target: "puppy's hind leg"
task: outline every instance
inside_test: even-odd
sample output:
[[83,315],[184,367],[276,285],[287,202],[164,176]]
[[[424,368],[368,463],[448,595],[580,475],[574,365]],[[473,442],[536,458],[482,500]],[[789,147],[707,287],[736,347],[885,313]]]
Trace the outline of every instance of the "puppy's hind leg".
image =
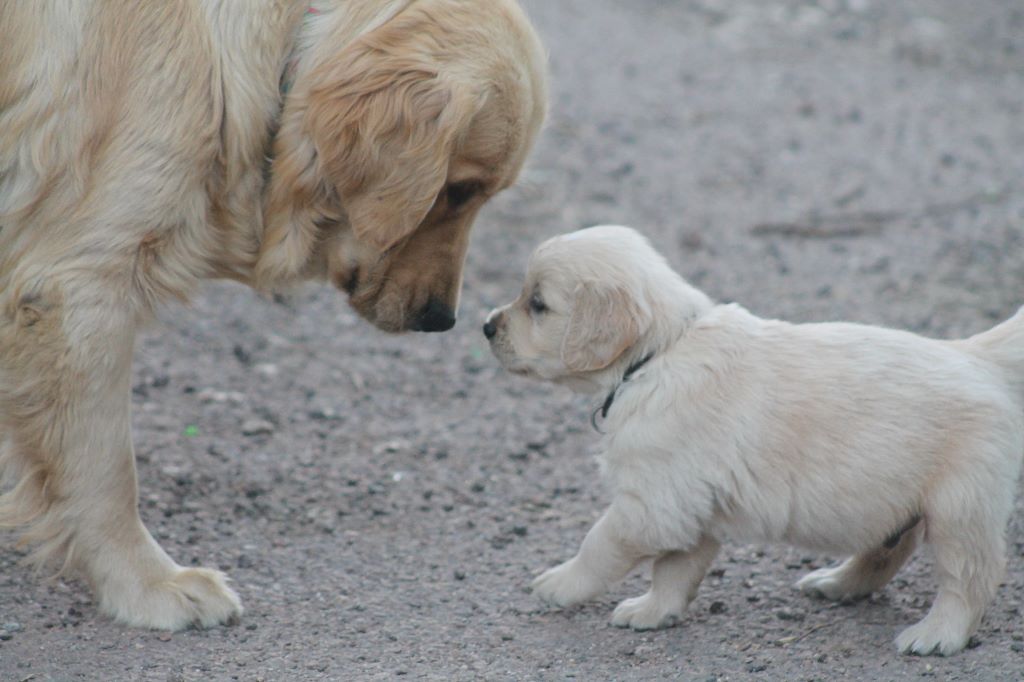
[[686,608],[695,597],[699,586],[720,547],[719,542],[705,535],[694,549],[687,551],[675,551],[664,554],[656,558],[652,570],[652,584],[650,590],[642,596],[625,600],[618,605],[611,618],[611,623],[618,627],[627,627],[637,630],[659,629],[670,626],[678,622]]
[[897,648],[903,653],[951,655],[963,649],[979,625],[985,609],[994,596],[1005,569],[1005,546],[1004,529],[1013,502],[1006,481],[992,481],[990,485],[981,485],[973,492],[951,483],[932,497],[925,511],[927,543],[932,547],[938,591],[933,605],[924,619],[900,633],[896,639]]
[[912,555],[924,531],[924,525],[918,519],[913,526],[904,530],[888,542],[874,550],[851,557],[838,566],[816,570],[796,582],[796,587],[805,593],[835,601],[858,599],[880,589],[886,585]]
[[230,620],[242,613],[239,600],[218,571],[179,567],[159,547],[142,524],[137,511],[137,486],[130,432],[130,371],[136,319],[130,300],[113,300],[109,284],[77,280],[74,287],[53,285],[0,323],[0,428],[9,434],[8,454],[20,479],[12,490],[0,498],[0,520],[7,524],[27,524],[26,541],[39,545],[33,557],[39,564],[53,559],[84,574],[96,593],[100,610],[129,625],[175,630],[194,625],[209,626]]

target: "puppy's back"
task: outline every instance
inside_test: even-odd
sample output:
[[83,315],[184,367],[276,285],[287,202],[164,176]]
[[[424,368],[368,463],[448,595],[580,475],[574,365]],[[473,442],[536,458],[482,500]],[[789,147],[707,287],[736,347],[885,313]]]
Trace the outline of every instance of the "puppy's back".
[[651,393],[650,408],[636,403],[636,409],[653,422],[671,415],[677,435],[677,463],[736,502],[736,537],[742,537],[741,529],[759,528],[749,539],[774,539],[827,549],[846,519],[866,519],[841,542],[834,551],[874,547],[883,540],[875,530],[897,528],[914,514],[929,481],[952,467],[970,466],[999,467],[1011,478],[1024,443],[1022,412],[1011,388],[992,364],[963,351],[954,343],[927,339],[907,332],[847,323],[797,324],[759,319],[738,306],[716,306],[664,358],[663,390]]

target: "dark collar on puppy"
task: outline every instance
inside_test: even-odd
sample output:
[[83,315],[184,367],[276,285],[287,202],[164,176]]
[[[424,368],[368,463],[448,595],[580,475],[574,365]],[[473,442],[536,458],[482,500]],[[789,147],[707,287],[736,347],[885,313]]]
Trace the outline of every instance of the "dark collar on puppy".
[[648,362],[652,359],[654,353],[650,352],[638,360],[630,364],[619,383],[610,391],[601,407],[594,411],[591,418],[591,423],[595,430],[600,431],[596,422],[598,413],[600,413],[602,419],[606,419],[609,410],[620,387],[630,379],[634,373],[644,366]]

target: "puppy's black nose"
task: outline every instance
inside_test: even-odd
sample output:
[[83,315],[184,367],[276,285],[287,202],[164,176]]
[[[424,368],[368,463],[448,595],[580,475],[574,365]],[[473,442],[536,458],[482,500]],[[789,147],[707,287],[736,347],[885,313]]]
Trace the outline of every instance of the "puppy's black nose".
[[497,327],[492,321],[488,320],[483,326],[483,333],[487,339],[492,339],[497,332]]
[[449,330],[455,325],[456,319],[453,310],[447,305],[436,299],[431,298],[418,315],[412,328],[414,331],[433,332],[441,332]]

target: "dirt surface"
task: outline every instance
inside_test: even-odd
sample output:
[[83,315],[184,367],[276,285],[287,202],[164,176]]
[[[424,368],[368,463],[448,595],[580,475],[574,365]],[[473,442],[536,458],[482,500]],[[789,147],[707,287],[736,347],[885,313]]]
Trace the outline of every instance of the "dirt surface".
[[548,128],[519,187],[495,200],[480,218],[470,255],[459,325],[449,334],[388,337],[358,320],[335,291],[310,286],[285,303],[267,302],[241,287],[211,284],[190,308],[168,308],[138,347],[134,399],[142,516],[164,547],[181,563],[219,566],[230,573],[248,611],[238,626],[170,635],[126,629],[99,616],[86,588],[76,581],[43,583],[17,564],[22,555],[6,540],[0,558],[0,680],[348,680],[406,678],[446,680],[763,680],[1024,679],[1024,495],[1009,529],[1009,572],[970,650],[948,659],[899,656],[891,643],[898,630],[923,616],[934,594],[929,560],[920,555],[882,593],[853,605],[807,600],[791,584],[809,570],[839,558],[784,547],[726,546],[681,626],[652,634],[618,630],[606,624],[615,602],[647,590],[641,571],[597,602],[565,611],[543,607],[525,588],[533,574],[571,556],[606,500],[596,475],[590,400],[501,373],[478,329],[486,310],[516,293],[528,253],[545,236],[598,222],[624,222],[644,230],[682,273],[719,300],[737,300],[760,316],[805,320],[841,319],[890,325],[944,338],[977,332],[1012,313],[1024,300],[1024,12],[1011,0],[821,0],[817,2],[741,0],[524,0],[551,51],[552,104]]

